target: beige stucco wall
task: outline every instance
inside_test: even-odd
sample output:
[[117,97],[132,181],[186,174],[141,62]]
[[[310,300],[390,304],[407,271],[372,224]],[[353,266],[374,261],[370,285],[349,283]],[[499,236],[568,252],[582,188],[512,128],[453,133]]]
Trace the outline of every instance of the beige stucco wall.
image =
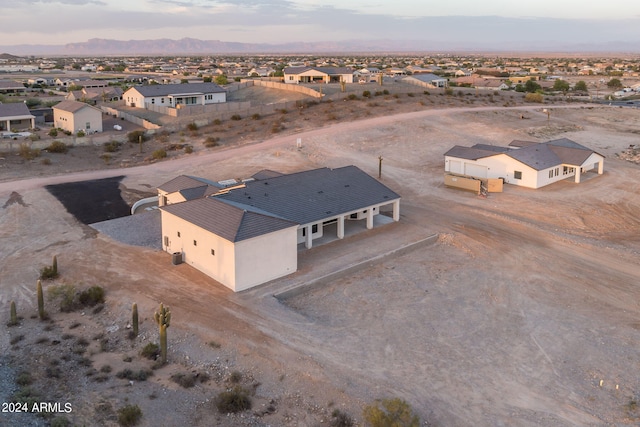
[[236,243],[235,269],[236,273],[235,291],[240,291],[295,272],[297,268],[296,225],[286,229],[242,241]]
[[[88,106],[79,110],[74,113],[54,108],[54,125],[55,127],[75,133],[82,130],[93,132],[103,132],[102,117],[102,112],[94,108]],[[90,128],[87,130],[87,122],[90,122]]]
[[264,235],[234,243],[220,237],[165,211],[161,211],[163,249],[170,253],[181,252],[185,263],[190,265],[227,287],[237,292],[295,272],[297,267],[296,226]]

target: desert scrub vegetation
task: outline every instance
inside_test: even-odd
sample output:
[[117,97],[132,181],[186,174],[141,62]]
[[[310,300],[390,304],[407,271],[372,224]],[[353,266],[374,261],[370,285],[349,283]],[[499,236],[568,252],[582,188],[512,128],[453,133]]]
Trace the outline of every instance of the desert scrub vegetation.
[[195,384],[199,382],[202,383],[208,382],[210,378],[207,373],[199,373],[176,373],[170,376],[172,381],[184,388],[191,388],[195,386]]
[[118,416],[118,422],[120,426],[125,427],[130,427],[138,425],[143,415],[142,411],[138,405],[127,405],[117,410]]
[[146,381],[148,377],[154,374],[151,370],[141,369],[137,371],[132,370],[127,368],[115,374],[117,378],[130,380],[137,381]]
[[160,349],[158,345],[154,343],[149,343],[141,350],[140,354],[141,356],[151,360],[155,360],[160,354]]
[[141,130],[138,130],[130,132],[127,135],[127,139],[130,143],[134,143],[145,142],[149,139],[145,132]]
[[230,117],[231,120],[238,121],[242,119],[241,115],[235,114]]
[[32,160],[40,156],[41,152],[39,149],[34,148],[30,148],[28,144],[20,144],[19,153],[20,157],[21,157],[26,160]]
[[527,93],[524,98],[525,102],[538,103],[542,103],[544,102],[544,98],[542,94],[536,93]]
[[109,153],[118,152],[122,144],[118,141],[113,140],[103,144],[103,148],[105,152]]
[[197,124],[194,122],[190,122],[192,123],[187,124],[186,129],[192,132],[196,132],[199,128]]
[[218,137],[208,136],[210,137],[207,137],[204,143],[205,147],[209,148],[218,146],[219,144],[220,138]]
[[219,393],[215,400],[216,407],[221,414],[236,413],[251,409],[252,405],[251,399],[247,390],[239,386],[237,386],[232,389]]
[[156,160],[159,160],[167,157],[167,153],[165,149],[157,149],[159,150],[155,150],[152,154],[152,158]]
[[365,407],[363,411],[363,417],[367,426],[374,427],[387,427],[391,426],[404,427],[420,427],[420,419],[413,411],[410,405],[402,399],[395,398],[393,399],[384,399],[373,404]]
[[354,423],[353,419],[348,414],[344,412],[339,409],[334,409],[331,415],[331,420],[329,425],[332,427],[353,427]]
[[48,152],[53,153],[58,153],[63,154],[68,152],[69,147],[64,143],[60,141],[56,140],[51,143],[46,149]]
[[[84,307],[93,307],[104,302],[105,301],[103,288],[99,286],[94,286],[77,293],[75,286],[70,284],[62,284],[60,285],[50,286],[47,291],[50,299],[59,301],[59,307],[61,312],[71,312]],[[73,325],[68,328],[72,329]]]

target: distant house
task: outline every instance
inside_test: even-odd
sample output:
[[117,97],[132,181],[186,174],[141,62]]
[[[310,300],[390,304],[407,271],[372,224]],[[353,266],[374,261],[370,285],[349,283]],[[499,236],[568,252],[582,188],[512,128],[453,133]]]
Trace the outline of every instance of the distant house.
[[4,104],[0,103],[0,131],[5,131],[9,132],[13,130],[33,129],[35,126],[35,116],[31,114],[26,104],[20,102],[18,103],[10,103]]
[[67,100],[78,101],[88,103],[95,106],[99,102],[111,102],[121,100],[123,95],[123,90],[119,87],[115,86],[113,87],[109,87],[89,89],[85,88],[77,91],[70,91],[65,98]]
[[342,67],[310,67],[303,66],[299,67],[286,67],[284,70],[284,82],[288,84],[311,83],[338,83],[342,81],[346,83],[353,83],[353,72],[350,68]]
[[86,103],[75,101],[65,100],[53,106],[54,122],[55,127],[74,133],[83,130],[86,134],[103,131],[102,114],[101,110]]
[[448,85],[448,79],[438,76],[434,74],[416,74],[418,75],[409,76],[402,79],[405,82],[416,85],[428,88],[446,88]]
[[507,147],[479,144],[470,147],[455,146],[445,153],[445,172],[481,178],[502,178],[505,183],[536,189],[572,177],[576,183],[580,182],[582,173],[595,169],[599,175],[604,172],[604,156],[592,150],[566,138],[542,143],[523,141],[514,141]]
[[148,105],[155,105],[175,108],[179,105],[205,105],[226,102],[226,90],[214,83],[190,83],[185,84],[145,85],[132,87],[123,94],[123,98],[128,106],[143,108],[147,108]]
[[[400,196],[355,166],[333,169],[323,168],[284,175],[273,171],[261,171],[248,180],[216,183],[194,177],[180,176],[158,187],[161,216],[163,250],[173,254],[179,254],[184,262],[193,266],[234,291],[241,291],[297,271],[297,256],[299,247],[312,248],[312,241],[334,233],[338,239],[344,238],[346,232],[354,227],[372,228],[377,225],[399,220],[399,208]],[[392,218],[380,214],[381,207],[391,206]]]
[[13,81],[11,80],[0,80],[0,93],[18,93],[23,92],[25,91],[25,87],[22,83]]

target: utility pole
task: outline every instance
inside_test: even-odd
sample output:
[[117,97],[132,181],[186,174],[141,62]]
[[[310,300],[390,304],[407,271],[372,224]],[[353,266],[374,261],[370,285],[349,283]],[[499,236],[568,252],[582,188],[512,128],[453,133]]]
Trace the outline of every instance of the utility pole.
[[378,179],[381,179],[382,171],[382,160],[383,160],[382,156],[380,156],[378,157],[379,163],[379,170]]

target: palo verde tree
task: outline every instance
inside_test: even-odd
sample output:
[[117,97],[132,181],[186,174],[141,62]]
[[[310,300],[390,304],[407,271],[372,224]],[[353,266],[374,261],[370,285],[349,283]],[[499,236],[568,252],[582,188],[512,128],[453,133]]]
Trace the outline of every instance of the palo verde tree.
[[607,87],[611,89],[619,89],[623,87],[623,86],[620,80],[616,78],[613,78],[607,83]]
[[570,88],[570,87],[569,83],[561,79],[558,79],[554,81],[553,90],[556,91],[560,91],[564,93],[568,92]]
[[587,86],[585,81],[581,80],[577,82],[576,83],[574,87],[574,91],[585,92],[589,91],[588,90]]
[[159,327],[160,342],[161,356],[161,360],[163,364],[167,362],[167,329],[170,325],[171,313],[168,306],[167,308],[161,303],[158,311],[155,312],[154,318]]

